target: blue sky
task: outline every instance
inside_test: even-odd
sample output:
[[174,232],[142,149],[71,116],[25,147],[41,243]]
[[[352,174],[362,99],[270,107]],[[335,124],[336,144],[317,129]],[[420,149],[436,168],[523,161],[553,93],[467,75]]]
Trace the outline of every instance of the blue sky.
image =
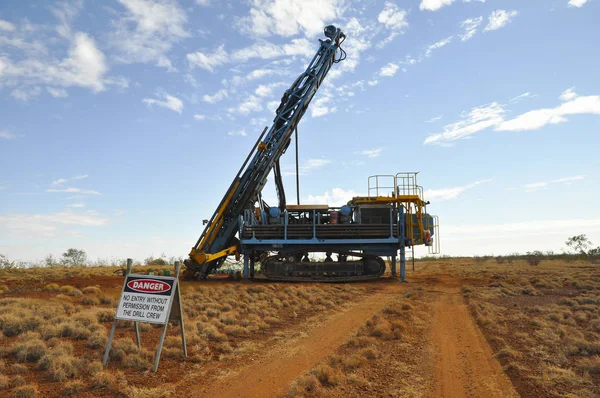
[[[496,254],[539,249],[560,251],[567,237],[584,232],[600,246],[599,174],[600,82],[597,76],[600,0],[409,0],[387,1],[314,0],[251,0],[242,2],[215,0],[20,1],[8,0],[0,3],[0,252],[14,259],[37,260],[50,253],[58,255],[70,247],[82,248],[93,258],[132,257],[140,259],[150,255],[185,256],[203,229],[202,219],[209,218],[263,127],[269,125],[279,98],[315,53],[325,25],[334,23],[347,33],[347,60],[333,67],[300,125],[301,201],[338,204],[367,189],[367,176],[417,170],[432,212],[440,216],[442,252],[449,255]],[[294,158],[292,146],[282,161],[289,198],[295,198]],[[264,194],[273,203],[276,197],[270,183]]]

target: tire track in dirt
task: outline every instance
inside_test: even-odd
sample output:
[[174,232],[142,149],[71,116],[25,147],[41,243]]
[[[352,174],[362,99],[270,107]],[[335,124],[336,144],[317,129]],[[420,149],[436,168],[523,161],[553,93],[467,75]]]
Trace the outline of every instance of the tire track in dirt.
[[433,285],[439,292],[434,305],[435,310],[431,338],[431,343],[437,354],[435,365],[435,389],[432,396],[436,398],[441,397],[519,397],[516,392],[482,333],[475,323],[465,302],[460,293],[460,281],[450,277],[437,275],[437,283]]
[[219,398],[220,397],[256,397],[265,398],[278,396],[285,392],[290,383],[298,377],[311,369],[333,352],[336,348],[343,344],[351,333],[366,322],[373,314],[379,311],[401,290],[403,286],[395,285],[386,287],[384,291],[372,294],[343,312],[335,314],[316,326],[306,331],[308,337],[299,339],[291,344],[285,342],[277,343],[270,350],[255,358],[253,362],[230,375],[215,382],[203,390],[198,386],[191,388],[177,389],[178,394],[183,393],[188,396]]

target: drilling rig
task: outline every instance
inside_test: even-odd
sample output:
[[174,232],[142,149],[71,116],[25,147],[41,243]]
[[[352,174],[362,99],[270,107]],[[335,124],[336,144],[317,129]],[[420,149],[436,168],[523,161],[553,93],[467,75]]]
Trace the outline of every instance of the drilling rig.
[[[325,40],[321,39],[319,49],[306,69],[284,93],[272,124],[263,130],[206,226],[184,263],[186,267],[185,277],[189,279],[203,279],[223,264],[228,256],[244,259],[244,278],[254,277],[255,264],[260,263],[262,274],[270,280],[333,282],[374,279],[385,273],[386,264],[382,257],[390,257],[392,275],[396,275],[396,259],[400,251],[400,279],[405,280],[405,248],[420,245],[427,245],[430,253],[439,253],[438,224],[438,218],[427,214],[422,186],[417,185],[417,172],[370,176],[368,180],[368,196],[354,197],[344,206],[332,207],[326,204],[287,204],[280,165],[280,159],[290,145],[292,136],[315,94],[332,66],[344,60],[347,53],[341,48],[346,36],[338,27],[330,25],[324,29]],[[262,198],[261,193],[272,171],[278,198],[277,206],[270,207]]]

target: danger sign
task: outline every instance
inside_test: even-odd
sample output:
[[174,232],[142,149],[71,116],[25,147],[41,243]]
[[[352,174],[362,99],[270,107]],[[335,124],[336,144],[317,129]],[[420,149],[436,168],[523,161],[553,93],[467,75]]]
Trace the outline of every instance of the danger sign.
[[129,320],[160,324],[165,324],[168,320],[174,292],[175,278],[171,277],[136,275],[131,274],[126,277],[123,290],[116,314],[116,319]]

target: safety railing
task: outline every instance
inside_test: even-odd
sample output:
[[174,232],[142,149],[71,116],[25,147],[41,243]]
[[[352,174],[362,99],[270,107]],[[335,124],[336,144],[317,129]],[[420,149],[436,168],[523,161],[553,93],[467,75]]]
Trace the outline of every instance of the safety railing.
[[417,176],[418,172],[401,172],[403,173],[398,173],[394,176],[395,178],[396,194],[399,196],[417,196],[421,199],[423,192],[422,187],[418,185],[417,180]]
[[368,177],[368,197],[396,197],[396,179],[394,175],[376,175]]
[[431,254],[440,254],[441,250],[440,244],[439,225],[439,220],[438,216],[433,216],[433,224],[431,227],[431,229],[433,233],[432,239],[433,239],[432,243],[428,247],[428,253]]

